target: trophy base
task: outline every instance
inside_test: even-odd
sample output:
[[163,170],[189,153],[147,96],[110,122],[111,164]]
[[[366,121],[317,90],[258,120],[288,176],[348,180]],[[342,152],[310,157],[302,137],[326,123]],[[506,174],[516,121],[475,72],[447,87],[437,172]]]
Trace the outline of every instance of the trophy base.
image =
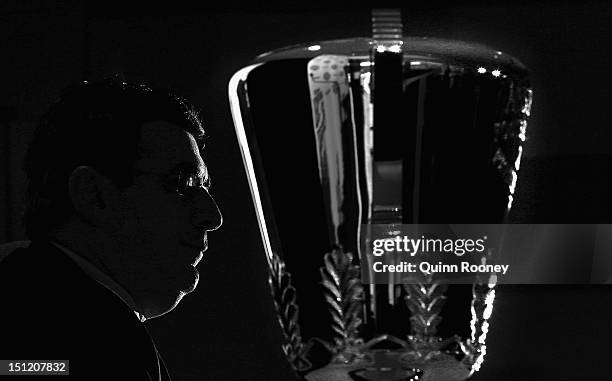
[[322,368],[313,371],[305,375],[306,381],[460,381],[467,380],[470,376],[469,370],[452,356],[446,356],[433,361],[421,363],[407,364],[405,360],[400,360],[401,356],[406,354],[405,350],[373,350],[368,352],[371,359],[351,364],[330,364]]

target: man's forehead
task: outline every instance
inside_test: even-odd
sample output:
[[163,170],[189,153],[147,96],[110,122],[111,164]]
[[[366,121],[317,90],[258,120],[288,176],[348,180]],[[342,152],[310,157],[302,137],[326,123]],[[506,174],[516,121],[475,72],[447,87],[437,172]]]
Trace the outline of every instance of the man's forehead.
[[193,136],[185,131],[180,127],[174,124],[164,121],[156,121],[147,123],[141,127],[139,146],[139,152],[141,159],[137,160],[139,164],[148,168],[163,171],[172,169],[178,166],[189,166],[199,170],[203,170],[204,164],[199,152],[198,146]]

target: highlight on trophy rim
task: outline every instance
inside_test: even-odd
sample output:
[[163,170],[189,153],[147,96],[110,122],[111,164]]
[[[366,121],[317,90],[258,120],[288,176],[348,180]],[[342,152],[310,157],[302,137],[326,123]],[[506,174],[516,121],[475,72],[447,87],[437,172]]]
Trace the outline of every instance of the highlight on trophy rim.
[[[486,337],[495,297],[495,277],[483,274],[468,285],[446,284],[430,273],[408,281],[399,273],[389,273],[383,284],[363,281],[362,272],[371,262],[362,245],[372,239],[372,227],[384,227],[382,234],[393,240],[407,225],[419,230],[419,224],[469,223],[504,224],[513,201],[532,98],[527,69],[516,59],[500,51],[473,43],[402,35],[401,13],[397,10],[372,11],[372,37],[318,42],[285,48],[262,54],[232,77],[229,87],[230,105],[270,271],[270,285],[280,326],[286,340],[283,349],[294,369],[308,380],[465,380],[479,369],[486,353]],[[485,265],[489,253],[486,249],[477,260]]]

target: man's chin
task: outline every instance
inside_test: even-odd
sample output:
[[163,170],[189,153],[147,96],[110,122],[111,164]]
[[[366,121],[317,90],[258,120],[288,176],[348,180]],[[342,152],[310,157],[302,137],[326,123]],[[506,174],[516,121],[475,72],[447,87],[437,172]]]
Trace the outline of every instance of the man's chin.
[[186,265],[174,270],[174,275],[172,278],[168,278],[165,282],[161,283],[166,287],[167,292],[174,296],[175,298],[178,293],[180,295],[176,298],[180,299],[186,294],[193,292],[197,286],[199,281],[199,272],[193,265]]
[[188,266],[191,270],[189,271],[190,275],[182,280],[181,284],[174,284],[173,291],[166,292],[166,298],[159,298],[158,301],[165,299],[167,303],[158,303],[158,307],[144,312],[146,319],[150,319],[161,316],[173,310],[180,302],[184,296],[194,291],[196,288],[199,281],[199,272],[192,266]]
[[171,309],[175,308],[185,295],[189,294],[195,290],[199,282],[199,273],[197,269],[193,266],[189,265],[188,267],[189,269],[187,273],[188,274],[181,284],[177,286],[175,290],[179,290],[176,296],[176,300]]
[[188,287],[180,291],[183,295],[179,297],[181,298],[186,294],[193,292],[196,288],[198,284],[199,280],[199,273],[197,269],[193,266],[190,265],[189,267],[191,274]]
[[182,299],[188,292],[180,291],[171,299],[171,302],[165,306],[161,308],[151,309],[144,312],[144,315],[147,320],[159,317],[164,315],[176,308]]

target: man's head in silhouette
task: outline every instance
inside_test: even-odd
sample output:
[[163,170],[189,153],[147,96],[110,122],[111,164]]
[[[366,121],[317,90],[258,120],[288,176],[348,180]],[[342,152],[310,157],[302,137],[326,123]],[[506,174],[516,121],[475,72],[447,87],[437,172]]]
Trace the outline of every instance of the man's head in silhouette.
[[26,170],[29,180],[25,223],[27,233],[32,240],[53,240],[77,253],[109,276],[128,292],[138,311],[147,318],[159,316],[173,309],[184,295],[194,290],[198,281],[196,266],[207,247],[207,232],[218,228],[222,222],[221,213],[209,192],[210,178],[202,156],[204,132],[196,114],[186,102],[167,91],[123,83],[117,79],[93,83],[84,83],[67,90],[52,107],[37,130],[26,159]]

